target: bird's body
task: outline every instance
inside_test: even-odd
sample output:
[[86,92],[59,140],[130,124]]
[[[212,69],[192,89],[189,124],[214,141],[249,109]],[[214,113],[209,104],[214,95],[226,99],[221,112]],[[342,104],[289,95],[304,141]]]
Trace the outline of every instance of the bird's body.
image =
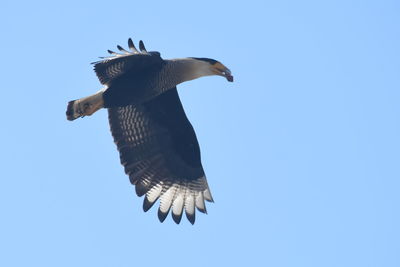
[[109,51],[113,56],[94,63],[96,73],[101,83],[105,85],[104,89],[91,96],[69,102],[67,109],[67,118],[71,120],[91,114],[101,108],[107,108],[112,135],[120,153],[121,162],[132,183],[136,188],[136,193],[140,196],[146,195],[143,204],[143,208],[146,212],[160,198],[160,205],[158,213],[160,221],[164,220],[172,206],[172,216],[175,222],[179,224],[184,209],[190,222],[194,224],[195,216],[195,208],[202,212],[206,212],[204,200],[212,201],[211,195],[201,163],[200,150],[194,130],[185,114],[175,86],[186,81],[209,75],[218,75],[225,76],[229,81],[233,79],[228,69],[216,60],[202,58],[187,58],[167,60],[161,59],[159,52],[147,52],[142,42],[140,42],[140,52],[134,47],[133,42],[129,38],[131,53],[118,46],[123,55]]

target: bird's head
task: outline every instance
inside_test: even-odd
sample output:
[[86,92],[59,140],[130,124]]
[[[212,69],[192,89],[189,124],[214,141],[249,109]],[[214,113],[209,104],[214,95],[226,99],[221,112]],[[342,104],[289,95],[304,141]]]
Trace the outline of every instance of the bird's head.
[[225,77],[229,82],[233,82],[233,77],[230,70],[228,68],[218,61],[213,59],[205,58],[191,58],[193,59],[207,63],[207,71],[211,73],[205,75],[217,75]]

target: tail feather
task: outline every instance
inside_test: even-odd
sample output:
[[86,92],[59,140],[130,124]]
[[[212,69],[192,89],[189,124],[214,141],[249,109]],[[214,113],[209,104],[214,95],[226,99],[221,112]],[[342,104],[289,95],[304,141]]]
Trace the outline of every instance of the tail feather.
[[90,96],[75,100],[68,102],[66,114],[68,120],[72,121],[80,117],[89,116],[96,112],[98,110],[104,107],[103,92],[104,91],[100,91],[95,94]]

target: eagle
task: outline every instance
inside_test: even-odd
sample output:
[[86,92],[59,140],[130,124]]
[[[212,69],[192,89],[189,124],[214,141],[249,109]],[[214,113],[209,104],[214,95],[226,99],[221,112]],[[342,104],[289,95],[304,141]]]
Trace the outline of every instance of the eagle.
[[91,115],[102,108],[107,108],[110,127],[113,138],[119,152],[121,162],[130,181],[135,187],[136,194],[140,197],[144,195],[143,209],[146,213],[159,198],[158,219],[163,222],[171,210],[172,217],[175,223],[179,224],[184,213],[191,224],[195,223],[195,209],[207,214],[205,201],[214,202],[202,166],[199,144],[194,130],[185,113],[178,94],[176,86],[181,83],[205,76],[218,75],[226,78],[229,82],[233,82],[233,77],[230,70],[217,60],[206,58],[198,58],[194,57],[171,59],[163,59],[158,51],[146,51],[143,41],[139,41],[139,51],[130,37],[128,43],[129,51],[118,45],[119,53],[109,50],[110,56],[100,58],[100,61],[93,62],[95,72],[100,82],[104,87],[95,94],[68,102],[66,114],[68,120],[72,121],[78,118]]

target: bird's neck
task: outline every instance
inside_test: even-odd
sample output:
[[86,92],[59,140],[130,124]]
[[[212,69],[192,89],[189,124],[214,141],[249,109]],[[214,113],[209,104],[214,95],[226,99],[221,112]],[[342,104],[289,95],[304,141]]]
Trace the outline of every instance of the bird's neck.
[[190,58],[180,58],[178,59],[166,60],[167,64],[165,69],[171,74],[174,78],[175,85],[205,76],[214,75],[210,68],[210,64],[206,62],[197,60]]

